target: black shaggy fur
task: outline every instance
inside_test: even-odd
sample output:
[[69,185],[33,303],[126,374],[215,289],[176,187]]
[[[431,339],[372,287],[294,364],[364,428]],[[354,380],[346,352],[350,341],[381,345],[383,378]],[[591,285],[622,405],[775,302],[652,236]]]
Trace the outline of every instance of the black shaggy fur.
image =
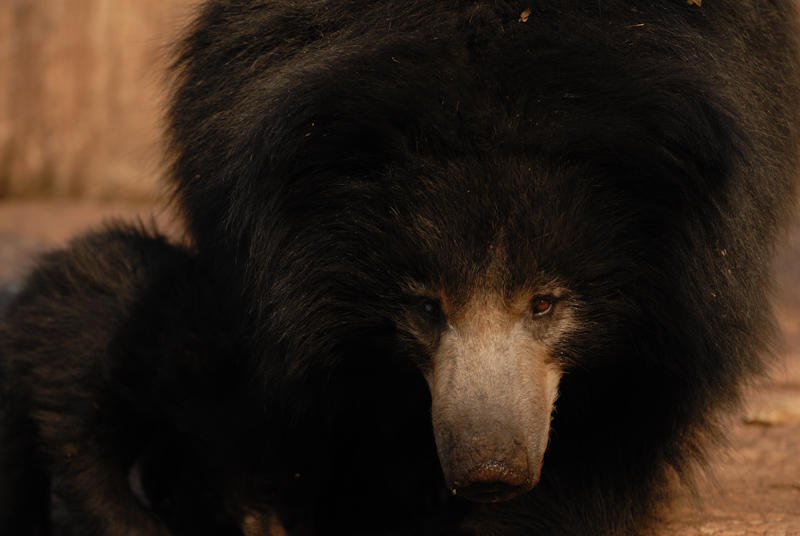
[[[648,529],[676,476],[686,480],[719,433],[719,412],[735,408],[744,382],[760,373],[776,332],[769,297],[773,254],[795,202],[799,99],[796,15],[790,0],[705,0],[701,6],[678,0],[441,1],[425,0],[211,0],[204,3],[178,51],[170,123],[176,194],[192,235],[194,254],[137,231],[116,229],[93,235],[45,259],[0,327],[3,398],[0,528],[3,534],[45,534],[40,519],[19,514],[24,503],[46,511],[49,480],[82,534],[323,534],[636,535]],[[418,369],[427,370],[439,339],[420,340],[415,322],[430,287],[463,301],[500,257],[503,291],[557,284],[566,294],[573,320],[547,352],[564,371],[540,481],[532,490],[507,502],[476,504],[452,497],[443,484],[433,437],[428,389]],[[144,489],[135,495],[127,481],[130,468]]]
[[[9,535],[50,534],[51,488],[63,505],[56,510],[67,515],[66,524],[79,520],[77,534],[162,534],[153,515],[138,507],[127,475],[135,462],[151,450],[164,451],[159,445],[173,445],[175,414],[180,414],[181,435],[188,436],[199,419],[206,426],[215,421],[214,414],[202,409],[225,399],[230,379],[218,374],[222,367],[206,359],[213,347],[223,356],[227,337],[213,323],[216,315],[197,312],[214,310],[214,302],[203,292],[208,286],[197,280],[194,258],[184,249],[171,246],[162,238],[134,228],[117,226],[76,240],[67,249],[46,255],[28,279],[26,287],[13,301],[0,328],[2,347],[0,405],[0,534]],[[200,333],[211,343],[201,343]]]

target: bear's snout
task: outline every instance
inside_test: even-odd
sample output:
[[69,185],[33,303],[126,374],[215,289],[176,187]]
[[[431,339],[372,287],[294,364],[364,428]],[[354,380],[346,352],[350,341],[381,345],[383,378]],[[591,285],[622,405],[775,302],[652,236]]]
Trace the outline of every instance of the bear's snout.
[[432,395],[432,420],[438,453],[447,486],[455,495],[482,502],[497,502],[510,499],[529,490],[538,482],[549,435],[551,418],[562,370],[550,359],[548,343],[534,330],[524,314],[482,297],[460,314],[448,317],[448,328],[442,335],[427,378]]
[[[471,426],[463,426],[463,421],[439,422],[436,433],[442,467],[447,485],[453,494],[475,501],[484,502],[497,502],[510,499],[529,490],[538,482],[541,470],[544,447],[537,437],[525,439],[515,429],[514,423],[509,421],[503,422],[491,418],[491,414],[485,414],[476,419],[473,413]],[[479,427],[485,429],[485,433],[475,431]]]

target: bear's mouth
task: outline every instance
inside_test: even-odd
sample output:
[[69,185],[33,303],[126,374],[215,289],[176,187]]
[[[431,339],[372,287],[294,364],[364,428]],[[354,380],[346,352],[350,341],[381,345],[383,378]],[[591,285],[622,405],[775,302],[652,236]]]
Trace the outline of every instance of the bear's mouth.
[[472,501],[490,503],[508,501],[531,489],[530,485],[526,483],[521,485],[512,485],[500,482],[476,482],[463,487],[458,487],[452,491],[459,496]]

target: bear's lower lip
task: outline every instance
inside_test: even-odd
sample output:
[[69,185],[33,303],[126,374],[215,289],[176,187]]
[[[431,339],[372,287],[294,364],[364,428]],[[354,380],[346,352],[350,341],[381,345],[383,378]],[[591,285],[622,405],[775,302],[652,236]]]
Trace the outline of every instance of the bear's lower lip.
[[523,485],[519,486],[515,486],[494,482],[477,482],[453,491],[458,495],[469,500],[477,502],[487,502],[489,503],[506,501],[514,498],[530,489],[530,486]]

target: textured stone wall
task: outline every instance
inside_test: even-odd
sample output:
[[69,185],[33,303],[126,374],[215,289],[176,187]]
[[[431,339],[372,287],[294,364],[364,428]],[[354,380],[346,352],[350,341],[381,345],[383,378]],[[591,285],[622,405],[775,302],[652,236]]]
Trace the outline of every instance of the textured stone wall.
[[195,0],[0,0],[0,197],[21,196],[81,196],[97,198],[145,198],[157,196],[162,167],[161,114],[164,98],[164,75],[169,56],[169,46],[186,20]]

